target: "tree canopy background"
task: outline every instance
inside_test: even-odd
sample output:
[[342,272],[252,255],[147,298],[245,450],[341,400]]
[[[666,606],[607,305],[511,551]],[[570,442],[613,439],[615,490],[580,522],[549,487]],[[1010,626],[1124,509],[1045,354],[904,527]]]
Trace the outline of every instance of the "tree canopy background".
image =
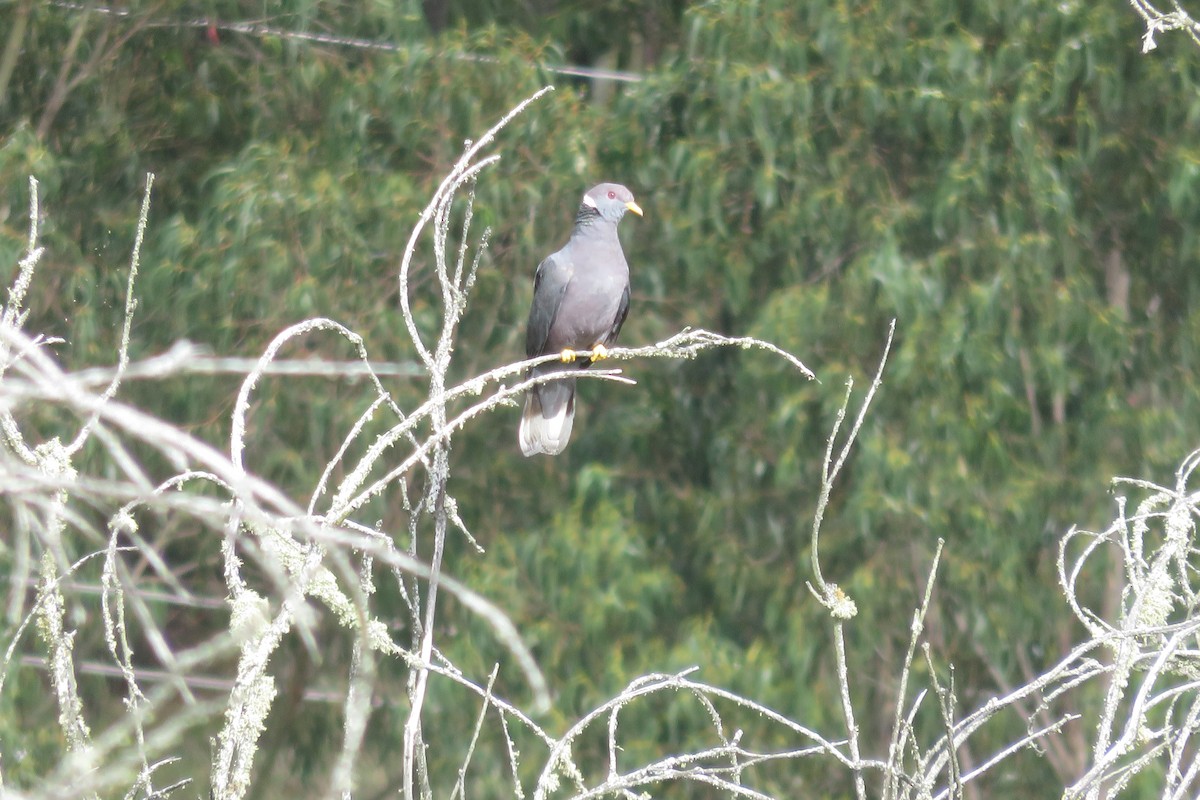
[[[126,264],[144,172],[157,174],[131,347],[135,359],[187,339],[223,355],[257,356],[276,331],[307,316],[331,316],[361,333],[372,356],[414,368],[389,386],[402,398],[425,392],[397,310],[396,265],[417,215],[466,140],[547,82],[558,88],[501,133],[502,162],[477,185],[476,218],[494,231],[452,368],[462,378],[523,357],[523,329],[536,263],[563,242],[583,190],[602,179],[628,184],[647,214],[622,226],[634,293],[622,343],[654,342],[687,325],[766,338],[797,353],[819,376],[811,384],[764,355],[725,350],[690,361],[626,364],[638,387],[587,382],[575,440],[561,458],[522,460],[515,444],[516,412],[499,412],[458,435],[451,456],[460,514],[487,554],[454,539],[446,568],[511,613],[550,679],[562,714],[587,709],[643,673],[701,665],[703,677],[815,725],[840,716],[822,610],[808,594],[807,538],[822,453],[848,377],[870,376],[893,317],[898,333],[883,389],[825,523],[825,568],[860,604],[850,661],[867,674],[893,674],[937,539],[947,543],[928,634],[968,705],[1059,658],[1074,632],[1054,577],[1055,540],[1072,524],[1101,528],[1112,512],[1105,489],[1114,474],[1166,478],[1196,442],[1200,405],[1193,368],[1200,336],[1200,163],[1196,55],[1183,39],[1143,56],[1140,22],[1119,3],[724,0],[720,2],[318,3],[308,0],[133,3],[122,16],[20,0],[0,5],[0,27],[23,34],[0,84],[0,264],[16,264],[25,244],[28,174],[42,182],[48,249],[31,325],[64,339],[62,358],[79,366],[108,362],[119,335]],[[360,386],[312,381],[312,392],[262,395],[256,468],[284,487],[310,486],[354,419]],[[313,656],[298,643],[278,667],[285,690],[258,779],[301,796],[336,741],[336,711],[300,701]],[[135,402],[215,443],[226,439],[236,376],[124,386]],[[10,781],[36,776],[54,747],[52,733],[22,721],[55,716],[34,672],[18,702],[0,697],[0,738]],[[185,530],[162,530],[161,550],[194,592],[220,598],[219,543]],[[1075,764],[1052,753],[998,772],[991,786],[1012,796],[1055,796]],[[444,619],[454,662],[484,676],[503,652],[454,605]],[[372,719],[373,786],[388,786],[398,710],[384,705]],[[687,741],[705,720],[670,712],[639,727],[648,749]],[[893,718],[894,685],[882,678],[857,700],[864,728],[885,730]],[[849,792],[842,780],[804,769],[773,775],[774,791]],[[166,610],[183,642],[215,623],[202,614]],[[477,712],[433,693],[429,716],[469,720]],[[571,63],[618,71],[614,78],[565,75],[555,69]],[[416,286],[417,323],[433,326],[432,294]],[[310,352],[346,358],[345,342],[313,339]],[[452,780],[458,762],[432,763],[433,773]],[[208,745],[200,736],[190,757],[204,763]],[[103,704],[103,678],[83,686]],[[1024,730],[1018,718],[995,741]]]

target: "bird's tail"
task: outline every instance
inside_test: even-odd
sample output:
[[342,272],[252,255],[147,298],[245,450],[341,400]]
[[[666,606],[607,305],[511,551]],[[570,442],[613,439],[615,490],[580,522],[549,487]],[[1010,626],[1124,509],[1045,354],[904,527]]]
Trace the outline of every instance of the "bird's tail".
[[522,452],[527,457],[540,453],[555,455],[564,450],[572,433],[575,399],[575,379],[545,383],[530,389],[527,394],[519,429],[519,441]]

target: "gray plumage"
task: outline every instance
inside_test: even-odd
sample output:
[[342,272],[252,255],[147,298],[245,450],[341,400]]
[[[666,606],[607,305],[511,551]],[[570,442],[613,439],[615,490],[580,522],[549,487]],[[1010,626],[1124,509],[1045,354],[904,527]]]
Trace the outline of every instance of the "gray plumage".
[[[584,195],[570,239],[565,246],[542,261],[537,270],[527,330],[526,353],[528,358],[579,350],[588,351],[614,343],[627,314],[629,299],[629,270],[617,234],[617,225],[627,210],[642,215],[628,188],[607,182],[594,187]],[[573,377],[539,384],[528,391],[519,430],[519,443],[525,457],[540,453],[555,455],[567,447],[573,424],[576,382]],[[570,363],[553,361],[532,369],[531,376],[584,368],[592,362],[585,358]]]

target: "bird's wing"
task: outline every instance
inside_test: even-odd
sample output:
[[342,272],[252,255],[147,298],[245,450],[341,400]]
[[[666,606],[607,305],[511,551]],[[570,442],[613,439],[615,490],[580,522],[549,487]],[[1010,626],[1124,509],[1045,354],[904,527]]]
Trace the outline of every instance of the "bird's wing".
[[615,342],[628,313],[630,297],[630,287],[627,283],[623,290],[617,311],[611,329],[605,340],[605,345],[610,345]]
[[546,354],[549,334],[574,271],[569,263],[565,263],[557,253],[543,260],[537,269],[533,295],[527,329],[526,344],[526,357],[531,358]]

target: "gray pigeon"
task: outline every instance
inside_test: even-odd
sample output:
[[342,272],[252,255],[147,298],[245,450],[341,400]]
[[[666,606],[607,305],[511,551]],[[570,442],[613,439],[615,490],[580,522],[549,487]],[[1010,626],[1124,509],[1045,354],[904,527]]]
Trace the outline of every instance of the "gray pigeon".
[[[529,358],[555,353],[561,355],[560,362],[548,362],[529,371],[532,376],[586,367],[593,361],[603,358],[603,349],[615,341],[627,314],[630,290],[628,266],[617,235],[617,225],[627,211],[643,214],[629,190],[621,185],[603,182],[584,194],[570,239],[565,246],[542,261],[537,270],[527,330],[526,353]],[[576,381],[572,378],[541,383],[528,391],[519,430],[519,442],[524,455],[561,453],[569,441],[573,423]],[[593,357],[576,360],[575,350],[593,351]]]

